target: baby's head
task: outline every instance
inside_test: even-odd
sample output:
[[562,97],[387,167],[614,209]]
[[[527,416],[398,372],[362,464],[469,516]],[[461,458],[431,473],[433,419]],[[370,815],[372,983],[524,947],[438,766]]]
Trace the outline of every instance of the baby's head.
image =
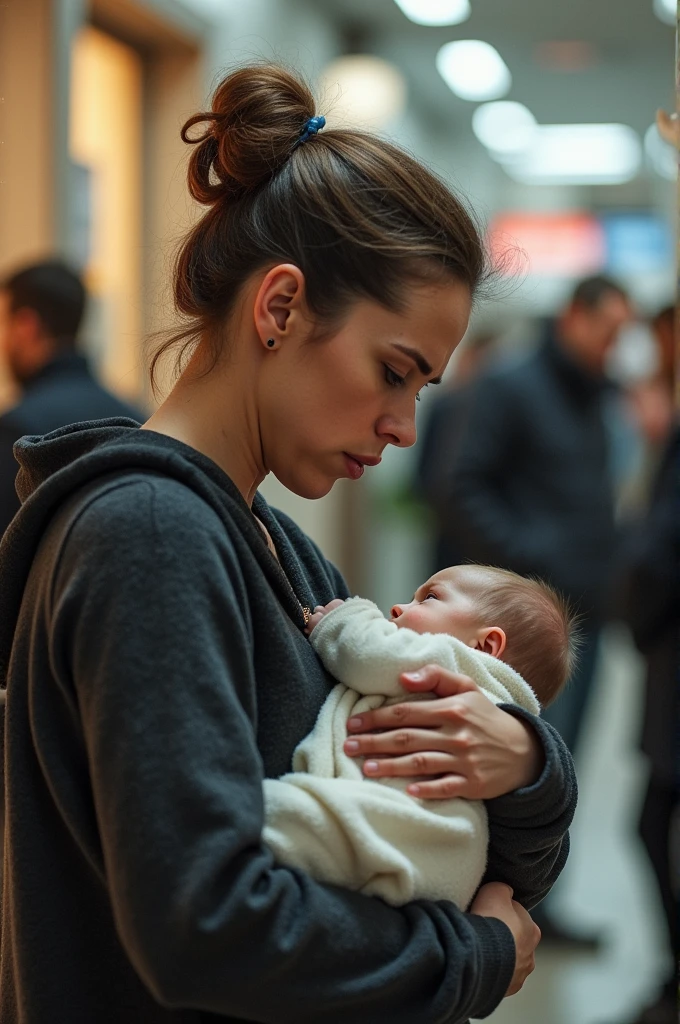
[[506,570],[480,565],[459,565],[438,572],[419,588],[410,603],[392,606],[391,618],[399,627],[411,629],[418,633],[446,633],[509,664],[529,683],[541,704],[545,706],[555,699],[572,672],[575,658],[575,618],[565,599],[543,581],[525,578]]

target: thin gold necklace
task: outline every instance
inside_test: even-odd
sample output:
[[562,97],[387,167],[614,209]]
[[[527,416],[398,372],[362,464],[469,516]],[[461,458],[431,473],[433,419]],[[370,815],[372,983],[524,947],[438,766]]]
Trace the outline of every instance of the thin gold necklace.
[[254,517],[264,534],[268,549],[277,561],[288,582],[290,588],[301,610],[305,626],[307,625],[311,616],[311,610],[308,606],[303,606],[299,600],[283,569],[274,544],[270,534],[266,527],[258,517]]

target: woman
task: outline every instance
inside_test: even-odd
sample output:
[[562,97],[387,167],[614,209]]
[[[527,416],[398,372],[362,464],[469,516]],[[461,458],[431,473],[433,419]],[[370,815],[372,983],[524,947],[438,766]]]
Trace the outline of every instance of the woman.
[[[270,509],[256,491],[267,471],[305,498],[321,497],[339,477],[357,478],[388,446],[414,443],[414,405],[419,389],[440,376],[466,328],[472,297],[485,272],[483,247],[470,217],[442,183],[405,154],[370,136],[347,131],[318,132],[311,93],[292,76],[275,67],[247,67],[227,77],[215,93],[212,111],[189,120],[182,137],[196,143],[189,169],[190,192],[210,208],[184,243],[176,269],[176,305],[191,320],[179,340],[196,343],[173,391],[141,430],[127,420],[78,425],[19,443],[21,510],[2,548],[4,604],[0,618],[0,666],[7,683],[6,761],[7,833],[0,1008],[3,1023],[198,1020],[202,1010],[235,1022],[455,1022],[487,1014],[531,972],[538,934],[525,909],[546,894],[564,864],[575,794],[569,754],[549,727],[516,709],[495,708],[466,680],[428,666],[409,687],[435,690],[441,699],[373,713],[358,724],[350,753],[381,755],[380,773],[423,775],[423,798],[458,794],[487,799],[492,839],[487,878],[468,915],[447,904],[417,902],[398,910],[360,895],[316,884],[303,873],[277,867],[262,842],[262,777],[282,775],[332,685],[303,635],[309,608],[349,594],[338,572],[287,517]],[[204,121],[204,135],[186,135]]]

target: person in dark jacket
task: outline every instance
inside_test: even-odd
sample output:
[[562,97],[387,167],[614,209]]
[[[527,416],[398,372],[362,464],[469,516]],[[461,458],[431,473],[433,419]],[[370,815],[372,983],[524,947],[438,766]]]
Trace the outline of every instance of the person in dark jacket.
[[674,884],[671,846],[672,822],[677,817],[680,774],[678,767],[680,660],[680,428],[676,425],[668,442],[658,472],[648,512],[642,521],[633,528],[627,541],[624,559],[628,567],[621,586],[623,616],[629,623],[637,646],[646,659],[647,669],[641,748],[648,760],[650,772],[639,825],[639,830],[655,875],[667,925],[672,966],[658,999],[638,1013],[631,1024],[678,1024],[677,964],[679,904]]
[[138,411],[103,388],[94,378],[83,355],[76,351],[76,341],[85,306],[86,292],[78,275],[61,260],[48,260],[19,269],[0,282],[0,356],[12,380],[22,391],[18,404],[0,416],[0,536],[20,506],[14,485],[18,467],[13,455],[13,445],[21,435],[42,434],[73,422],[117,416],[129,416],[140,421],[144,418]]
[[349,595],[341,575],[290,519],[270,508],[257,489],[269,471],[301,498],[322,498],[341,477],[357,480],[388,446],[413,444],[415,399],[425,382],[438,379],[467,326],[472,298],[486,267],[481,237],[460,201],[425,168],[381,139],[338,128],[323,136],[310,91],[289,72],[273,65],[236,69],[219,84],[211,110],[189,118],[182,137],[196,147],[189,162],[190,194],[209,208],[184,241],[175,273],[176,303],[193,324],[194,347],[172,391],[142,428],[128,419],[79,424],[18,442],[20,510],[0,543],[0,685],[6,683],[5,771],[7,826],[0,968],[0,1018],[4,1024],[101,1024],[221,1021],[269,1024],[455,1024],[487,1015],[531,973],[539,933],[527,911],[547,893],[564,866],[576,794],[571,757],[554,728],[514,705],[494,705],[466,680],[433,665],[404,680],[405,688],[438,696],[401,705],[397,731],[392,708],[380,708],[349,724],[348,755],[379,758],[379,774],[428,777],[436,798],[455,792],[488,801],[490,847],[486,876],[468,914],[445,902],[416,901],[401,908],[315,881],[299,870],[277,865],[263,841],[263,778],[283,775],[333,685],[304,633],[313,606]]
[[454,457],[456,440],[459,434],[460,422],[465,409],[465,390],[476,376],[481,373],[491,357],[495,336],[491,334],[480,334],[465,340],[456,358],[455,374],[444,394],[436,394],[430,403],[422,437],[418,442],[414,492],[428,507],[432,515],[433,531],[430,573],[434,574],[447,567],[462,563],[465,559],[451,526],[447,508],[447,482],[442,467],[451,465]]

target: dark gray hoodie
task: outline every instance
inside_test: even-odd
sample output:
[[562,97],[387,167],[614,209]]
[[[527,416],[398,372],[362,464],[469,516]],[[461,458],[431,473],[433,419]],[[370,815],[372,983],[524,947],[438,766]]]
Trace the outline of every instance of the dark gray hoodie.
[[[183,444],[121,419],[75,425],[17,443],[22,509],[0,544],[0,684],[7,687],[5,746],[7,826],[0,982],[0,1019],[6,1024],[115,1024],[219,1019],[287,1024],[452,1024],[489,1014],[504,996],[514,967],[514,944],[505,924],[421,900],[396,910],[375,899],[318,884],[301,872],[276,866],[262,841],[262,778],[288,771],[294,746],[310,730],[333,681],[322,668],[304,635],[302,608],[349,594],[340,575],[296,525],[257,496],[253,509],[270,531],[282,563],[274,560],[250,511],[232,482],[212,461]],[[488,803],[492,842],[487,879],[507,881],[527,907],[545,896],[566,860],[576,789],[570,757],[550,726],[534,721],[546,749],[546,767],[537,785]]]

